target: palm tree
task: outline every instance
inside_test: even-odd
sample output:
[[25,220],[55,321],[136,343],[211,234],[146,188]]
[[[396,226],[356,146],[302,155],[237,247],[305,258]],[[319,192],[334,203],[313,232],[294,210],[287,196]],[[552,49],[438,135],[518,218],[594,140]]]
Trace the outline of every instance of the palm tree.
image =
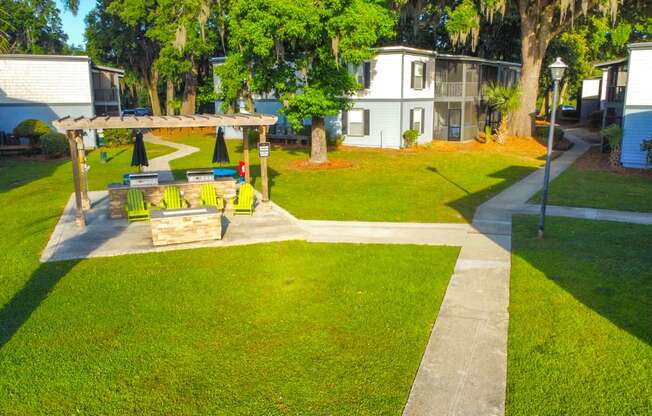
[[500,144],[504,144],[508,133],[508,123],[512,115],[518,108],[520,104],[521,90],[517,85],[509,86],[498,83],[492,83],[485,86],[483,90],[485,100],[491,109],[499,111],[501,119],[496,135],[496,142]]

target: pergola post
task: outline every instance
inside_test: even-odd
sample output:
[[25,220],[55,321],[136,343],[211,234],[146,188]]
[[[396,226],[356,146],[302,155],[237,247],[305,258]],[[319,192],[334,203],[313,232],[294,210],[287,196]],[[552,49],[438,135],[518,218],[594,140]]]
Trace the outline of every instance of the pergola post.
[[73,174],[73,179],[75,195],[76,224],[83,228],[86,225],[85,216],[82,203],[82,195],[80,179],[80,169],[78,157],[79,156],[77,143],[74,131],[67,131],[67,135],[69,143]]
[[249,130],[247,127],[243,127],[243,155],[245,167],[245,182],[250,183],[250,169],[249,146]]
[[83,131],[79,130],[75,130],[75,139],[77,143],[79,170],[80,183],[82,199],[82,209],[87,210],[91,208],[90,199],[88,193],[88,176],[86,168],[87,164],[86,153],[84,149],[83,138]]
[[[262,184],[262,202],[269,202],[269,195],[268,172],[268,157],[261,157],[260,160],[261,178]],[[267,134],[267,126],[259,126],[259,133],[260,143],[266,143],[267,141],[266,132]]]

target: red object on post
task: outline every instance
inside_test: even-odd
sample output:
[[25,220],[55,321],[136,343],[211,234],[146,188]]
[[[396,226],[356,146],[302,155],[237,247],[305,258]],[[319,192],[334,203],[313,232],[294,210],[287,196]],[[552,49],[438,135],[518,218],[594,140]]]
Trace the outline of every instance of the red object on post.
[[244,162],[245,161],[239,161],[238,169],[238,173],[240,177],[244,178],[246,174],[246,166]]

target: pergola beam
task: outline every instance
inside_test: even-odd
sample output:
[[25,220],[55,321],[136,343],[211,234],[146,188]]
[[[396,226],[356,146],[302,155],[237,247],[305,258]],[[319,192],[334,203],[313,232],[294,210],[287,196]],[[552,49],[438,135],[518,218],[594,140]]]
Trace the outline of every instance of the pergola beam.
[[[85,217],[84,210],[90,208],[90,202],[88,196],[88,182],[86,170],[86,157],[83,147],[82,130],[87,129],[126,128],[131,129],[201,127],[243,127],[244,143],[244,155],[246,167],[247,182],[250,182],[249,161],[249,152],[247,128],[259,128],[261,143],[266,141],[267,127],[276,123],[277,117],[272,115],[249,113],[238,113],[234,114],[202,114],[174,116],[134,116],[78,117],[73,119],[69,115],[52,122],[55,128],[66,131],[70,146],[75,192],[76,221],[79,226],[85,226]],[[261,176],[263,191],[263,202],[267,202],[269,198],[267,158],[261,158]]]
[[277,120],[276,116],[265,114],[228,114],[223,115],[205,114],[192,115],[194,116],[184,115],[170,117],[160,116],[149,116],[145,117],[135,116],[111,116],[103,118],[91,117],[93,118],[81,117],[76,118],[64,117],[53,122],[54,127],[61,130],[101,129],[108,128],[159,128],[224,127],[230,126],[237,127],[251,126],[249,127],[269,126],[275,124]]

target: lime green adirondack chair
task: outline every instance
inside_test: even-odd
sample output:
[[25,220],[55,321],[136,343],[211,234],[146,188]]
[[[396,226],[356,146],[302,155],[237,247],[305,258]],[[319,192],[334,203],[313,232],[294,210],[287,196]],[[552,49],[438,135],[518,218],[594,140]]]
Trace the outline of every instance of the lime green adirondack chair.
[[234,214],[253,214],[253,209],[254,197],[253,188],[250,183],[245,183],[240,186],[237,200],[234,206]]
[[224,209],[224,200],[222,197],[218,197],[215,189],[212,185],[208,184],[204,184],[201,188],[201,204],[203,205],[216,207],[219,211]]
[[140,190],[134,189],[130,189],[127,194],[127,203],[126,207],[128,222],[137,221],[149,220],[150,216],[149,206],[144,200],[143,194]]
[[166,187],[164,190],[164,198],[163,203],[165,208],[170,209],[185,208],[186,206],[184,201],[181,196],[179,189],[175,187]]

